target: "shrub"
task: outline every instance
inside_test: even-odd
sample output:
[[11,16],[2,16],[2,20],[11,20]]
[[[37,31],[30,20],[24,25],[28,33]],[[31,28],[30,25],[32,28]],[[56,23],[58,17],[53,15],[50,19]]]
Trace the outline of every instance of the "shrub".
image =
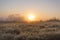
[[4,40],[14,40],[14,35],[8,34],[3,34],[1,39]]
[[20,34],[20,30],[16,29],[10,29],[5,32],[8,33],[19,35]]

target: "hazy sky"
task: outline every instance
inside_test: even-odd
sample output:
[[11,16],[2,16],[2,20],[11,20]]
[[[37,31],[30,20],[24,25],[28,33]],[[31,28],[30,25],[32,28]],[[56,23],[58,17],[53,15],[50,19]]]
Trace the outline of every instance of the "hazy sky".
[[18,13],[16,14],[20,13],[23,14],[21,13],[28,12],[36,12],[34,13],[43,17],[55,17],[60,18],[60,0],[0,0],[0,18],[2,16],[6,17],[5,16],[12,14],[14,14]]

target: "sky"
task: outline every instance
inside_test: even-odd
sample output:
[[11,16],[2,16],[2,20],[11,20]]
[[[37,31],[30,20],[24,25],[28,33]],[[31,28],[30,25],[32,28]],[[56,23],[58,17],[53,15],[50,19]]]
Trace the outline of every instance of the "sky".
[[0,17],[5,17],[12,14],[18,14],[31,13],[29,12],[36,14],[41,18],[43,19],[44,18],[50,18],[55,17],[60,18],[60,0],[0,0]]

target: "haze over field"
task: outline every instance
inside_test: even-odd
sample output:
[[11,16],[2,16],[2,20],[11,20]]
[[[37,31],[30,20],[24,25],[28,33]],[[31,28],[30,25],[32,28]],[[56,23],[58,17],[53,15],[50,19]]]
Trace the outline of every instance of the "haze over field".
[[55,17],[60,19],[60,0],[0,0],[0,17],[7,17],[9,15],[13,15],[17,14],[21,15],[25,17],[26,15],[31,13],[37,15],[35,16],[39,18],[36,19],[42,20],[43,19],[44,20],[49,19]]

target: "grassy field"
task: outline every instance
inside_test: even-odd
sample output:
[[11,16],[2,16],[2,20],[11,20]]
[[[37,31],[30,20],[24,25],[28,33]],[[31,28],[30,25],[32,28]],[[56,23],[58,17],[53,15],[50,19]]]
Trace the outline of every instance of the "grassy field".
[[0,40],[60,40],[60,22],[38,22],[36,23],[0,23]]

